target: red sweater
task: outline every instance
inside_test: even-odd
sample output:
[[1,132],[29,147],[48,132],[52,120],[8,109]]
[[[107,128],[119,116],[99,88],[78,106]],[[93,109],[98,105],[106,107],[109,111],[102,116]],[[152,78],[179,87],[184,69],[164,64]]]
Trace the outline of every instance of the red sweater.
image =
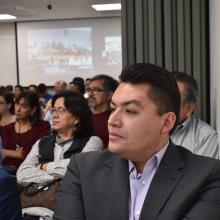
[[93,124],[95,132],[95,135],[101,138],[106,149],[108,146],[109,138],[108,127],[107,125],[108,119],[111,113],[110,110],[108,110],[106,111],[101,113],[95,114],[93,114]]
[[[6,149],[14,150],[16,149],[16,145],[23,147],[23,151],[24,159],[30,151],[34,143],[39,139],[44,136],[48,135],[50,131],[50,126],[48,122],[41,120],[29,130],[27,132],[21,133],[16,133],[15,128],[15,123],[12,123],[8,125],[3,128],[3,137],[2,135],[3,148]],[[23,160],[21,159],[11,158],[7,158],[3,160],[3,165],[9,166],[12,165],[17,167],[18,168],[20,164],[21,164]]]

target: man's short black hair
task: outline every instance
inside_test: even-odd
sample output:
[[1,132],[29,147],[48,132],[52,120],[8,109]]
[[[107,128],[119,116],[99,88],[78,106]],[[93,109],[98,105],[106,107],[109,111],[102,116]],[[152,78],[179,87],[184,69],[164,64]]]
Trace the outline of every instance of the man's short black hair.
[[38,91],[40,94],[44,94],[47,90],[47,86],[43,83],[40,83],[38,86]]
[[77,77],[73,78],[73,80],[68,84],[73,84],[77,86],[78,90],[81,94],[84,94],[85,93],[85,89],[84,82],[83,78],[79,77]]
[[174,130],[178,122],[180,109],[180,93],[175,79],[171,73],[161,67],[151,64],[142,63],[138,63],[124,67],[119,77],[121,82],[128,83],[136,85],[137,84],[146,84],[150,86],[150,90],[148,96],[154,103],[157,107],[158,116],[168,112],[174,112],[176,116],[176,122],[174,127],[171,132]]
[[185,73],[181,72],[173,72],[173,74],[177,82],[180,82],[184,84],[185,86],[185,93],[183,97],[183,102],[197,102],[198,96],[198,86],[196,80],[191,76]]
[[83,84],[84,86],[84,79],[81,77],[74,77],[72,80],[72,82],[79,84]]
[[113,92],[117,89],[118,85],[118,81],[116,80],[112,77],[107,75],[101,74],[99,75],[97,75],[90,79],[90,82],[98,80],[103,80],[104,82],[104,89],[107,91]]

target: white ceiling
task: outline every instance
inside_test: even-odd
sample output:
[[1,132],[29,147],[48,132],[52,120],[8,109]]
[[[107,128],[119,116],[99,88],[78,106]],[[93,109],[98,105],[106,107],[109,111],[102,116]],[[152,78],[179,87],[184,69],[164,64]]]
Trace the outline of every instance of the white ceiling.
[[[120,11],[116,11],[100,12],[97,11],[91,7],[92,4],[111,3],[119,3],[121,0],[0,0],[0,14],[9,14],[13,15],[17,17],[16,21],[25,21],[44,20],[63,19],[80,18],[97,17],[116,16],[120,16]],[[50,11],[48,8],[48,4],[52,5],[52,9]],[[5,22],[4,20],[0,22]]]

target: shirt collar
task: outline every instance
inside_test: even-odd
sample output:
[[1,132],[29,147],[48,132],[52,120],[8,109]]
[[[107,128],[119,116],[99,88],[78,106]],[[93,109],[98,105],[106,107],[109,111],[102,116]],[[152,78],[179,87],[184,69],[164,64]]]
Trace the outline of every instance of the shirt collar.
[[60,135],[56,135],[56,143],[62,146],[63,146],[67,143],[73,141],[73,137],[69,138],[71,139],[65,140],[64,140],[60,137],[58,136]]
[[192,116],[189,116],[185,121],[176,127],[176,130],[179,130],[183,128],[183,127],[187,127],[190,123]]
[[[145,169],[146,166],[150,163],[154,163],[154,165],[157,169],[158,168],[163,157],[166,151],[169,144],[169,139],[168,142],[155,154],[146,162],[144,169]],[[136,168],[133,162],[134,161],[130,161],[129,159],[128,163],[129,161],[129,173],[130,173],[135,170],[136,172]]]

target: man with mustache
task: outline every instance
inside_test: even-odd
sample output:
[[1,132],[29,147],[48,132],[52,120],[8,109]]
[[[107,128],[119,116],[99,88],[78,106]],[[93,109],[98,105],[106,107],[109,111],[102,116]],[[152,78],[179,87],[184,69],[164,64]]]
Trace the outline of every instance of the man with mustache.
[[107,75],[96,75],[91,79],[86,91],[88,98],[88,103],[93,113],[93,124],[95,132],[95,135],[100,137],[102,140],[105,147],[106,148],[107,148],[109,139],[108,136],[109,136],[108,132],[107,123],[110,113],[111,113],[110,108],[110,103],[112,95],[116,89],[118,85],[118,82],[113,78]]
[[141,63],[125,67],[120,76],[121,82],[112,97],[111,106],[112,112],[108,120],[109,138],[109,145],[107,150],[99,153],[90,153],[82,155],[77,155],[71,159],[57,202],[54,216],[54,220],[129,220],[220,220],[220,161],[213,159],[196,155],[185,148],[172,143],[170,136],[178,121],[180,106],[180,93],[174,77],[171,73],[160,67],[150,64]]

